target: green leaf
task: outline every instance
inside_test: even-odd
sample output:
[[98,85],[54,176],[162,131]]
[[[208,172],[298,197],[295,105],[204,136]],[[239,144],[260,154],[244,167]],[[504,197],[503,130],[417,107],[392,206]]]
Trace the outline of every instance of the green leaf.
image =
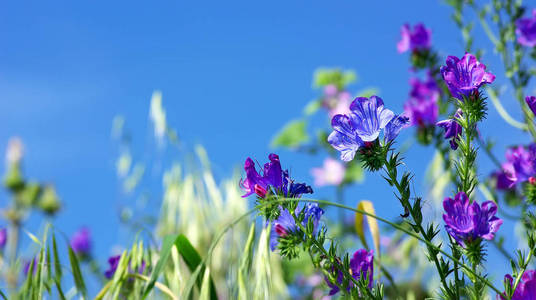
[[[199,265],[201,265],[202,261],[201,257],[194,247],[192,246],[187,237],[181,234],[176,238],[175,245],[185,262],[191,272],[194,272]],[[216,288],[211,278],[210,281],[210,299],[217,299]],[[197,281],[198,285],[201,289],[203,280],[201,276],[198,276]],[[204,267],[202,267],[200,273],[204,273]]]
[[317,99],[311,101],[305,106],[303,111],[306,116],[308,116],[312,115],[318,111],[322,106],[322,101]]
[[79,263],[75,253],[74,252],[72,248],[68,245],[69,258],[73,275],[74,282],[77,289],[83,296],[84,299],[88,298],[87,297],[87,292],[83,277],[82,276]]
[[57,278],[53,280],[56,286],[58,294],[58,298],[62,300],[66,300],[66,298],[63,291],[61,287],[61,283]]
[[368,98],[374,95],[378,95],[380,91],[376,88],[372,87],[371,88],[367,88],[359,91],[357,92],[356,97],[366,97]]
[[285,125],[276,135],[272,140],[271,147],[275,148],[278,147],[295,148],[309,141],[309,137],[306,131],[306,120],[294,120]]
[[250,272],[252,260],[253,255],[252,246],[254,242],[255,234],[255,223],[252,223],[250,229],[248,237],[242,257],[240,268],[238,274],[238,299],[248,299],[248,292],[246,280]]
[[55,237],[55,234],[52,234],[52,239],[54,262],[54,268],[56,281],[61,282],[62,273],[61,264],[57,249],[57,245]]
[[364,174],[363,169],[360,164],[353,161],[347,165],[347,167],[345,173],[343,182],[346,183],[359,183],[363,182],[364,178]]
[[142,299],[145,299],[153,288],[168,259],[175,241],[177,237],[171,236],[166,236],[163,241],[158,262],[157,263],[151,274],[150,279],[147,283],[144,290]]
[[214,299],[210,297],[211,291],[210,293],[211,288],[210,269],[208,268],[206,268],[204,274],[202,282],[202,284],[199,297],[200,300],[205,300]]

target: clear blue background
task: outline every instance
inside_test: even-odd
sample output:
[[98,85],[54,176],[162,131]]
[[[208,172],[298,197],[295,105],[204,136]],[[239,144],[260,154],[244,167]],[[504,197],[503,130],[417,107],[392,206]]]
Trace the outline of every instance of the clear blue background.
[[[54,222],[69,235],[81,225],[90,225],[95,241],[95,252],[103,263],[111,248],[124,238],[119,227],[117,203],[123,197],[115,173],[116,145],[110,138],[111,121],[116,114],[123,114],[134,137],[134,159],[143,160],[152,150],[152,130],[148,124],[149,101],[153,90],[161,89],[169,125],[177,129],[181,140],[188,145],[203,144],[207,149],[219,178],[231,175],[233,168],[242,163],[247,156],[257,157],[260,162],[268,155],[270,138],[288,121],[300,115],[305,104],[319,94],[311,88],[312,73],[319,66],[356,69],[360,78],[352,91],[371,86],[381,89],[380,94],[390,109],[400,112],[408,93],[409,66],[407,54],[399,55],[396,51],[400,26],[406,22],[423,22],[433,30],[433,46],[440,50],[442,60],[449,54],[460,56],[464,54],[462,37],[450,18],[451,8],[439,1],[422,0],[409,3],[401,1],[270,1],[265,3],[246,1],[168,1],[164,2],[64,1],[1,2],[0,10],[0,149],[4,149],[10,136],[20,136],[26,145],[25,170],[29,177],[54,183],[65,204],[64,209]],[[377,174],[368,174],[365,184],[352,189],[347,195],[347,203],[353,206],[360,199],[373,199],[378,214],[392,218],[400,214],[400,208],[390,189]],[[498,143],[495,153],[502,159],[505,146],[515,143],[528,143],[528,137],[510,128],[491,107],[488,119],[480,128],[484,137],[492,133]],[[309,168],[322,164],[322,155],[316,158],[280,151],[282,162],[293,170],[294,177],[311,182]],[[414,145],[406,156],[408,167],[416,171],[416,189],[423,182],[426,163],[433,156],[433,150]],[[483,60],[494,73],[503,73],[502,65],[476,23],[476,46],[488,48]],[[490,249],[490,272],[500,276],[509,269],[505,260]],[[502,98],[506,108],[519,120],[520,114],[515,99]],[[482,156],[479,175],[484,179],[494,168],[488,159]],[[514,246],[512,225],[501,228],[510,248]],[[151,190],[156,200],[161,194],[160,179],[155,175]],[[318,196],[332,195],[331,189],[318,189]],[[410,139],[413,130],[406,130],[400,140]],[[3,207],[9,200],[4,192],[0,199]],[[504,76],[499,75],[496,84],[505,84]]]

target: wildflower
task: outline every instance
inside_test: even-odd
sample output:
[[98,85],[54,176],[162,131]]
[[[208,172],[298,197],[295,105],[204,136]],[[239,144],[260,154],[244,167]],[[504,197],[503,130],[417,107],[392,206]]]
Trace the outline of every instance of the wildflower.
[[92,243],[91,242],[91,234],[88,228],[83,227],[73,235],[70,241],[70,245],[74,252],[79,255],[83,257],[85,257],[89,255],[91,250]]
[[117,256],[113,256],[109,257],[108,262],[109,266],[108,270],[106,270],[104,274],[106,278],[111,279],[115,273],[115,272],[117,269],[121,256],[122,255],[115,255]]
[[266,194],[272,191],[276,194],[280,194],[285,197],[294,198],[298,198],[303,194],[309,194],[313,192],[311,187],[303,183],[295,183],[289,176],[288,170],[283,171],[281,167],[278,155],[271,153],[269,157],[270,162],[266,163],[261,174],[255,169],[255,164],[251,158],[247,157],[244,167],[246,174],[246,179],[240,179],[240,186],[246,193],[241,197],[247,197],[254,193],[261,198],[265,198]]
[[384,108],[384,104],[382,99],[376,96],[369,97],[371,98],[360,97],[356,98],[350,106],[350,114],[346,115],[335,115],[332,119],[331,123],[334,130],[328,137],[328,142],[337,150],[341,152],[341,160],[346,161],[351,161],[354,157],[358,149],[367,145],[367,142],[374,142],[379,136],[381,130],[385,128],[384,135],[384,142],[391,142],[398,134],[401,129],[408,123],[407,117],[397,116],[391,111]]
[[527,96],[525,99],[527,104],[535,116],[536,114],[536,96]]
[[437,120],[439,107],[437,102],[440,95],[440,91],[436,83],[430,76],[425,82],[415,78],[411,79],[410,83],[412,87],[409,98],[404,105],[404,114],[409,117],[410,123],[411,125],[416,126],[423,127],[434,124]]
[[[301,232],[299,228],[296,224],[294,219],[290,212],[286,209],[280,206],[280,213],[278,218],[272,222],[271,232],[270,237],[270,247],[273,252],[276,249],[279,243],[279,238],[283,238],[290,234],[300,233]],[[304,217],[302,224],[304,227],[308,225],[309,219],[312,219],[314,229],[312,234],[316,234],[321,216],[324,214],[324,210],[319,207],[317,203],[307,203],[302,209],[296,208],[295,213],[296,216],[300,214],[303,209]]]
[[[360,249],[355,252],[350,260],[350,268],[349,272],[355,280],[359,280],[363,276],[368,277],[368,287],[372,289],[373,277],[373,250],[368,251],[364,249]],[[331,289],[329,293],[330,296],[334,295],[339,292],[339,288],[336,284],[341,285],[343,280],[343,274],[339,270],[337,278],[337,284],[331,282],[326,278],[325,278],[328,285]],[[349,288],[353,287],[353,283],[351,281]]]
[[532,14],[532,18],[521,18],[516,21],[516,31],[517,39],[518,43],[524,46],[531,47],[536,46],[536,9],[533,9]]
[[311,173],[315,179],[315,185],[318,186],[334,185],[335,186],[341,184],[344,179],[345,173],[345,166],[339,161],[329,157],[324,160],[323,166],[320,168],[312,168]]
[[518,183],[527,182],[531,177],[536,175],[536,144],[530,144],[528,147],[520,146],[509,148],[506,152],[506,162],[502,164],[502,169],[494,174],[497,179],[497,189],[507,189],[511,188]]
[[458,109],[452,119],[447,119],[439,122],[435,124],[438,126],[444,128],[445,132],[444,137],[446,139],[450,139],[450,143],[451,149],[455,150],[459,147],[457,141],[458,141],[462,132],[462,128],[456,120],[456,118],[460,118],[463,114],[461,110],[462,109]]
[[445,227],[448,233],[461,245],[465,247],[467,243],[482,239],[489,240],[493,239],[495,232],[497,232],[503,221],[494,215],[497,213],[497,207],[494,202],[490,201],[483,202],[481,206],[476,202],[470,203],[469,199],[464,192],[458,192],[454,199],[448,197],[443,201],[443,205],[445,212],[443,215],[443,219],[446,223]]
[[32,258],[34,259],[29,260],[24,263],[23,272],[25,276],[27,276],[31,266],[32,268],[32,274],[35,274],[37,270],[37,266],[38,262],[37,257]]
[[[526,270],[521,277],[521,278],[511,299],[512,300],[532,300],[536,299],[536,270]],[[507,274],[509,275],[505,275],[505,280],[509,282],[512,287],[514,280],[511,275]],[[503,294],[500,299],[506,299]]]
[[431,45],[431,30],[427,28],[421,23],[414,25],[413,32],[408,24],[403,25],[401,29],[401,39],[397,45],[397,49],[400,54],[409,50],[414,51],[424,50],[428,50]]
[[6,228],[2,228],[1,230],[0,228],[0,250],[4,248],[7,242],[7,230]]
[[463,101],[463,96],[468,97],[476,93],[483,84],[492,83],[496,77],[492,73],[486,72],[486,66],[478,61],[475,56],[469,53],[467,53],[460,59],[454,56],[449,56],[446,61],[446,66],[441,67],[440,71],[445,82],[452,96]]

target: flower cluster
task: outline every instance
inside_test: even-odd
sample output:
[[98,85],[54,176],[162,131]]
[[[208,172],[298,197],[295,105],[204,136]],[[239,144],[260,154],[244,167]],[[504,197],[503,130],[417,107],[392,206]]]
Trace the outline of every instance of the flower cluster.
[[335,115],[332,119],[331,124],[334,130],[328,137],[328,142],[337,150],[341,152],[341,160],[346,161],[350,161],[354,158],[357,151],[363,147],[369,147],[377,140],[382,129],[384,130],[384,142],[387,143],[393,141],[399,133],[402,128],[406,126],[409,120],[406,116],[400,115],[395,115],[392,111],[384,108],[383,100],[379,97],[373,96],[369,98],[361,97],[356,98],[350,105],[350,114],[346,115]]
[[[521,277],[521,278],[511,299],[512,300],[532,300],[536,299],[536,270],[526,270]],[[511,275],[507,274],[509,275],[505,275],[505,280],[509,282],[512,288],[514,284],[514,280]],[[506,299],[503,294],[500,299]]]
[[[374,258],[372,250],[368,251],[364,249],[360,249],[355,252],[350,260],[350,273],[354,279],[358,280],[361,278],[368,278],[368,288],[372,288],[373,278],[373,258]],[[342,272],[339,272],[336,280],[337,284],[333,283],[327,277],[325,280],[330,289],[329,295],[331,296],[334,295],[340,291],[339,287],[342,283],[343,276]],[[353,286],[353,283],[349,285],[348,290]]]
[[521,18],[516,21],[516,31],[517,39],[518,43],[524,46],[531,47],[536,46],[536,8],[532,12],[532,17],[528,18]]
[[460,138],[462,131],[462,126],[456,121],[461,117],[463,113],[461,109],[458,109],[455,114],[453,118],[440,121],[436,125],[444,129],[445,130],[444,139],[450,139],[449,142],[452,150],[456,150],[458,147],[458,142]]
[[109,267],[105,272],[104,274],[107,279],[111,279],[115,273],[119,264],[119,263],[121,256],[122,255],[117,255],[109,257],[108,261]]
[[250,158],[247,158],[244,166],[246,173],[246,179],[240,181],[240,186],[246,193],[241,197],[247,197],[253,194],[257,194],[258,197],[265,198],[267,194],[272,194],[279,195],[290,198],[297,198],[304,194],[310,194],[313,192],[311,187],[303,183],[296,183],[290,179],[288,170],[282,170],[278,155],[271,153],[269,157],[270,162],[266,163],[263,170],[260,174],[256,169],[254,161]]
[[[280,239],[287,237],[290,235],[299,235],[303,234],[288,210],[280,206],[280,213],[278,218],[272,222],[270,240],[270,247],[273,252],[277,248]],[[302,223],[303,227],[307,226],[308,222],[312,222],[313,226],[313,231],[312,233],[316,235],[321,217],[325,212],[319,207],[317,203],[307,203],[301,210],[296,207],[295,214],[299,215],[303,212],[303,219]]]
[[446,65],[441,67],[440,71],[445,82],[452,96],[462,101],[468,97],[474,96],[482,85],[492,83],[495,79],[495,75],[486,71],[486,66],[478,61],[475,56],[469,53],[467,53],[460,59],[454,56],[447,56]]
[[443,215],[446,231],[461,245],[465,247],[468,243],[482,239],[489,240],[493,239],[495,233],[496,233],[503,222],[500,218],[496,217],[497,207],[493,201],[487,201],[480,205],[476,202],[471,203],[465,192],[458,192],[454,199],[448,197],[444,199],[443,204],[445,212]]
[[92,244],[91,241],[91,235],[89,229],[85,227],[83,227],[73,235],[70,241],[70,245],[74,252],[82,257],[87,257],[90,253]]
[[509,148],[506,152],[506,162],[502,164],[502,170],[495,173],[497,180],[497,188],[502,190],[513,188],[516,184],[528,181],[531,177],[536,176],[536,144],[530,144],[528,147],[520,146]]
[[408,24],[403,25],[401,29],[401,39],[397,45],[397,49],[400,54],[409,50],[414,52],[416,51],[427,50],[431,47],[431,30],[427,28],[421,23],[414,25],[413,31]]
[[404,113],[409,119],[411,125],[420,127],[424,127],[435,124],[437,120],[439,108],[438,105],[438,100],[440,95],[440,91],[434,79],[428,75],[427,81],[422,81],[416,78],[413,78],[409,81],[412,88],[410,92],[410,98],[404,103]]
[[[107,279],[111,279],[114,275],[119,265],[119,263],[121,259],[121,255],[116,255],[109,257],[108,262],[109,266],[107,270],[106,270],[104,274]],[[135,268],[135,270],[131,269],[131,265],[129,262],[128,271],[130,273],[134,273],[143,274],[146,268],[146,264],[145,260],[142,260],[140,265]]]

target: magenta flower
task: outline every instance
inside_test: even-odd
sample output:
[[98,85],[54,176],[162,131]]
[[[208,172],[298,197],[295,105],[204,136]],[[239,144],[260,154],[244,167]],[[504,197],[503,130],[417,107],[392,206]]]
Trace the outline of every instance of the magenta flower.
[[369,97],[371,98],[360,97],[356,98],[350,106],[351,113],[347,115],[335,115],[332,119],[331,123],[334,130],[328,137],[328,142],[337,150],[341,152],[341,160],[346,161],[351,161],[359,148],[365,146],[365,142],[373,142],[378,138],[382,129],[384,129],[384,139],[386,143],[394,140],[400,131],[409,121],[407,117],[403,116],[397,116],[391,111],[384,108],[384,104],[382,99],[376,96]]
[[[526,270],[521,277],[521,278],[511,299],[512,300],[536,300],[536,270]],[[514,281],[513,277],[510,274],[505,275],[505,280],[509,281],[511,286],[513,287]],[[502,294],[500,299],[507,299]]]
[[314,192],[311,187],[303,183],[295,183],[289,176],[288,170],[283,171],[281,167],[278,155],[272,153],[269,156],[269,162],[264,165],[264,170],[259,174],[252,159],[248,157],[246,160],[244,168],[246,172],[246,179],[240,179],[240,186],[246,193],[241,197],[247,197],[252,194],[256,194],[263,199],[267,193],[273,192],[278,195],[291,198],[299,198],[303,194],[310,194]]
[[7,230],[6,228],[2,228],[1,230],[0,228],[0,250],[4,248],[7,242]]
[[450,139],[450,143],[451,149],[455,150],[459,147],[457,142],[459,139],[462,132],[462,128],[455,119],[461,117],[462,113],[461,109],[458,109],[455,114],[454,117],[455,118],[443,120],[435,124],[440,127],[442,127],[445,131],[444,138],[446,139]]
[[117,256],[113,256],[109,257],[108,261],[109,267],[104,273],[106,278],[111,279],[115,273],[115,272],[117,269],[121,256],[122,255],[115,255]]
[[397,49],[400,54],[409,50],[414,51],[426,50],[430,48],[431,44],[431,30],[425,27],[422,23],[419,23],[414,26],[413,31],[412,31],[408,23],[401,27],[401,39],[397,45]]
[[[373,279],[373,250],[368,251],[364,249],[360,249],[355,252],[350,260],[350,273],[354,279],[359,280],[363,276],[368,277],[369,282],[368,287],[372,289]],[[340,291],[339,287],[335,284],[331,283],[326,277],[325,279],[326,283],[331,289],[329,293],[330,296],[334,295]],[[338,285],[342,284],[343,277],[343,273],[339,271],[337,279]],[[353,283],[351,281],[349,288],[353,287]]]
[[331,118],[338,114],[346,114],[350,112],[349,108],[351,101],[351,95],[346,91],[339,91],[335,85],[331,84],[324,87],[324,94],[322,100],[322,106],[328,110],[329,116]]
[[440,70],[443,78],[447,86],[453,97],[463,101],[463,96],[468,97],[476,93],[483,84],[492,83],[496,77],[492,73],[486,72],[486,66],[478,61],[475,56],[469,53],[467,53],[460,59],[454,56],[449,56],[446,61],[446,66],[442,66]]
[[[279,238],[284,237],[290,233],[301,232],[299,228],[296,224],[293,217],[288,210],[283,208],[280,205],[280,214],[278,218],[272,222],[271,232],[270,237],[270,247],[273,252],[279,243]],[[295,214],[299,215],[303,208],[305,217],[302,223],[304,227],[308,225],[309,219],[312,219],[314,227],[313,231],[316,235],[321,216],[324,214],[324,210],[319,207],[317,203],[308,203],[301,209],[296,208]]]
[[516,31],[517,39],[518,43],[524,46],[531,47],[536,46],[536,9],[533,9],[531,18],[521,18],[516,21]]
[[536,97],[534,96],[527,96],[525,99],[527,104],[533,113],[535,116],[536,114]]
[[506,152],[506,162],[502,164],[502,169],[494,174],[497,179],[497,189],[507,189],[511,188],[517,184],[528,181],[531,177],[536,176],[536,144],[530,144],[528,147],[520,146],[509,148]]
[[404,105],[404,115],[408,116],[410,121],[410,125],[422,127],[435,124],[437,120],[439,108],[437,103],[440,95],[440,91],[434,79],[430,77],[424,82],[416,78],[411,79],[410,83],[412,87],[409,98]]
[[70,245],[74,252],[79,255],[84,256],[86,256],[90,254],[92,244],[91,239],[91,235],[89,229],[85,227],[83,227],[73,235],[70,241]]
[[464,192],[459,192],[454,199],[448,197],[444,199],[443,204],[445,212],[443,215],[446,231],[461,245],[465,247],[467,243],[480,239],[491,240],[503,222],[500,218],[496,217],[497,207],[495,203],[491,201],[484,202],[481,207],[476,201],[470,203],[469,199]]
[[320,168],[314,168],[310,171],[315,180],[314,183],[317,186],[321,186],[332,185],[336,186],[342,183],[344,179],[345,173],[345,166],[339,161],[329,157],[324,160],[323,166]]

